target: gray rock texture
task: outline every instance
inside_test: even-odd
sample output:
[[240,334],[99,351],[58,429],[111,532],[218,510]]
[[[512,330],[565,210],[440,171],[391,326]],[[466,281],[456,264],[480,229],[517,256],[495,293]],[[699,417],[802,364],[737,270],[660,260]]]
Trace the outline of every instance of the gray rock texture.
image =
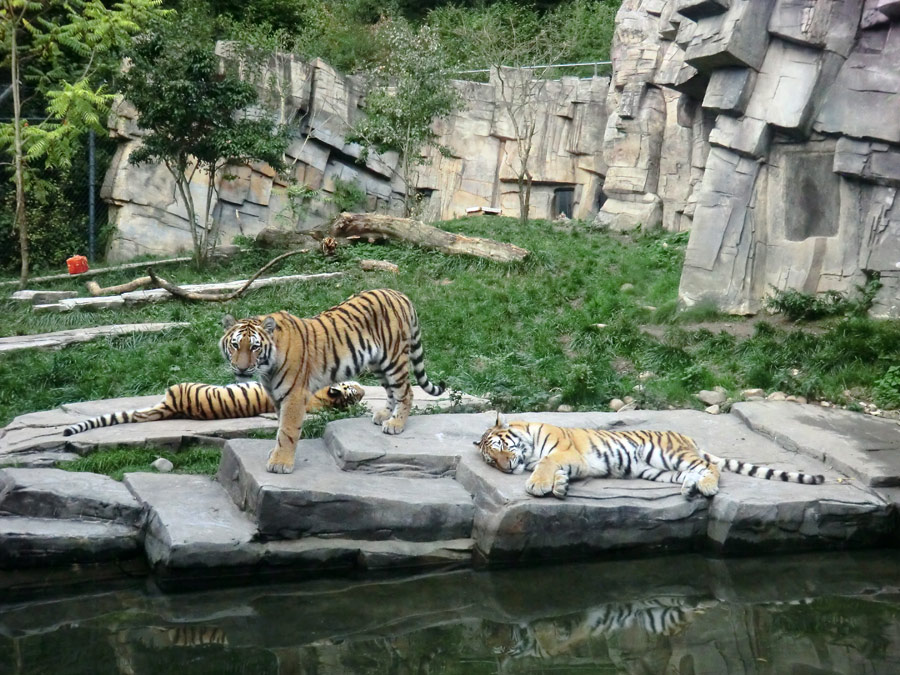
[[[366,211],[400,213],[403,187],[395,177],[398,154],[372,155],[360,164],[361,146],[345,141],[352,123],[363,114],[361,78],[341,75],[320,59],[305,63],[288,54],[276,54],[265,68],[279,80],[279,88],[287,94],[283,113],[301,122],[286,155],[292,168],[291,180],[321,192],[301,216],[293,212],[284,181],[265,165],[231,167],[219,186],[215,214],[222,224],[222,239],[229,242],[235,234],[254,236],[268,226],[305,231],[332,219],[336,208],[330,201],[337,180],[354,183],[366,193]],[[447,156],[428,149],[426,163],[418,172],[416,188],[423,197],[422,217],[430,221],[464,215],[469,207],[497,207],[510,216],[519,211],[516,178],[509,166],[517,151],[506,112],[508,97],[503,94],[495,72],[488,83],[461,81],[455,83],[465,104],[462,110],[435,124],[440,144],[450,150]],[[537,91],[528,113],[539,120],[529,167],[535,180],[531,200],[531,217],[552,217],[557,188],[574,189],[574,217],[591,218],[597,210],[606,169],[603,152],[608,76],[583,79],[568,77],[553,81],[535,80]],[[159,254],[192,248],[184,205],[173,199],[172,180],[162,165],[133,165],[127,160],[142,138],[135,110],[125,101],[118,105],[108,121],[112,135],[122,141],[104,181],[101,196],[114,206],[116,230],[107,257],[115,262],[141,254]],[[218,45],[221,58],[230,58],[228,43]],[[205,187],[199,178],[192,186],[198,195]]]
[[[230,442],[223,451],[218,478],[239,505],[255,516],[259,536],[270,539],[295,539],[310,535],[362,539],[398,539],[408,541],[426,541],[460,539],[470,537],[474,509],[469,493],[457,482],[448,478],[424,479],[394,476],[384,476],[341,470],[321,441],[300,441],[293,474],[282,475],[268,473],[265,468],[266,459],[273,446],[272,442],[243,440]],[[369,431],[373,436],[379,430],[371,424]],[[403,433],[412,435],[410,427]]]
[[813,405],[780,406],[759,402],[743,402],[734,404],[732,410],[750,429],[774,439],[779,445],[828,463],[847,475],[858,479],[862,485],[874,487],[900,487],[900,449],[898,441],[900,426],[896,421],[882,419],[838,409],[828,409]]
[[106,476],[91,473],[66,471],[59,469],[23,469],[7,468],[0,471],[0,514],[16,515],[42,518],[103,520],[117,522],[134,527],[140,525],[142,512],[140,504],[123,484]]
[[726,311],[740,315],[758,312],[773,287],[813,293],[831,290],[853,293],[872,271],[880,274],[883,284],[871,313],[877,316],[900,317],[900,245],[897,188],[900,183],[900,35],[896,3],[777,0],[624,0],[617,18],[603,159],[608,167],[604,192],[609,195],[595,222],[621,229],[660,223],[668,230],[691,230],[680,287],[680,301],[686,306],[710,300]]
[[[573,427],[672,430],[691,435],[708,453],[777,468],[825,475],[823,485],[806,485],[765,480],[724,472],[715,497],[684,499],[679,485],[638,480],[592,479],[573,482],[566,500],[530,497],[525,491],[526,474],[507,475],[485,464],[473,444],[494,421],[492,412],[414,416],[400,436],[386,436],[366,417],[330,423],[324,439],[301,441],[293,474],[269,474],[264,468],[272,440],[231,439],[224,447],[217,477],[133,472],[121,485],[103,477],[43,469],[0,470],[0,550],[6,550],[0,564],[13,567],[132,556],[141,540],[152,569],[169,579],[293,569],[316,571],[511,563],[626,553],[641,554],[705,549],[730,554],[875,547],[896,541],[900,477],[900,440],[895,423],[844,411],[782,401],[735,403],[732,415],[709,415],[697,410],[560,413],[529,413],[510,417]],[[155,423],[126,425],[153,438]],[[52,430],[57,412],[49,411],[41,418]],[[91,413],[104,401],[72,406]]]
[[0,515],[0,568],[25,568],[76,563],[108,561],[137,556],[141,553],[141,534],[139,530],[122,524],[90,520],[70,520],[51,518],[38,518]]

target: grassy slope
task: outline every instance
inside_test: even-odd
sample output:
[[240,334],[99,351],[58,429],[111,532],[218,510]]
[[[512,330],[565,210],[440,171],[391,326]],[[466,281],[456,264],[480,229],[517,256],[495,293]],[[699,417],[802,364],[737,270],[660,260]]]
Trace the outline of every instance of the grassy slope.
[[[337,258],[325,259],[316,251],[287,260],[276,274],[328,271],[347,271],[344,279],[260,290],[227,304],[169,302],[117,311],[34,316],[30,309],[4,302],[0,334],[33,333],[79,326],[159,320],[191,321],[191,327],[162,333],[111,338],[52,352],[32,351],[0,356],[0,426],[19,414],[53,407],[68,401],[157,393],[178,381],[229,382],[229,377],[217,349],[221,317],[227,312],[239,317],[282,309],[304,316],[313,315],[362,289],[389,286],[407,293],[420,311],[429,377],[470,393],[490,396],[498,407],[509,410],[541,409],[552,396],[577,407],[604,409],[611,397],[633,394],[645,407],[698,406],[694,392],[720,384],[731,390],[756,386],[839,401],[844,388],[857,387],[866,394],[900,353],[900,329],[895,321],[839,320],[822,336],[761,326],[751,339],[740,342],[725,334],[683,330],[674,322],[660,341],[640,332],[640,324],[684,320],[673,316],[686,236],[665,234],[618,236],[591,231],[577,224],[563,226],[538,220],[523,228],[512,218],[467,218],[443,224],[446,229],[508,241],[532,250],[531,260],[513,267],[465,257],[452,257],[407,246],[360,244],[340,249]],[[253,250],[239,260],[198,275],[191,267],[165,271],[165,277],[178,282],[244,278],[278,252]],[[362,273],[356,263],[361,258],[381,258],[399,264],[400,274]],[[101,285],[121,283],[137,273],[100,276]],[[642,371],[655,373],[636,393]],[[73,280],[64,280],[56,288],[83,288]],[[635,285],[631,291],[620,290],[626,282]]]

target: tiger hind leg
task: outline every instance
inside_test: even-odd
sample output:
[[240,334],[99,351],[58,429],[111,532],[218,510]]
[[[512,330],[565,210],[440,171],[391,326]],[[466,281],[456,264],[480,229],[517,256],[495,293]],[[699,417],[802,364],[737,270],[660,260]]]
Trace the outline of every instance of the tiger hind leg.
[[412,408],[412,390],[409,383],[408,370],[408,363],[400,366],[395,365],[387,367],[391,370],[390,374],[382,370],[378,373],[387,394],[387,406],[373,414],[373,423],[381,425],[383,433],[395,435],[403,431]]
[[681,471],[669,471],[652,468],[647,468],[634,475],[638,478],[651,481],[681,484],[681,494],[688,499],[696,495],[713,496],[718,492],[719,471],[714,465],[709,467],[702,467]]
[[720,473],[718,469],[714,464],[709,466],[685,472],[681,492],[684,497],[690,498],[698,494],[702,495],[706,497],[711,497],[717,494],[719,490],[718,486]]

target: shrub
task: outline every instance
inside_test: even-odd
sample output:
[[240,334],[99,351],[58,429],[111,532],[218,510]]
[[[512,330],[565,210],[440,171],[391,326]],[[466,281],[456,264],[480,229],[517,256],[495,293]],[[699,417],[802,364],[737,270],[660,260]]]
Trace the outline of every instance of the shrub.
[[875,400],[876,404],[883,408],[893,409],[900,408],[900,366],[895,365],[889,367],[885,374],[875,383]]
[[810,294],[791,289],[783,290],[775,289],[775,294],[766,301],[766,308],[781,314],[792,321],[813,320],[837,316],[863,316],[868,312],[881,285],[878,273],[869,272],[865,284],[856,287],[856,297],[851,297],[841,292],[832,290],[817,294]]

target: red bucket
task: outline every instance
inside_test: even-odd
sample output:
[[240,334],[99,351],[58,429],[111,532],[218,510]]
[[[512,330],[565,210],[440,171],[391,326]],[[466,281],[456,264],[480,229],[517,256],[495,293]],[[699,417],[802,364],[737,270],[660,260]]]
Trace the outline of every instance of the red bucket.
[[75,255],[66,260],[69,274],[75,275],[76,274],[80,274],[88,271],[88,261],[86,257],[82,255]]

